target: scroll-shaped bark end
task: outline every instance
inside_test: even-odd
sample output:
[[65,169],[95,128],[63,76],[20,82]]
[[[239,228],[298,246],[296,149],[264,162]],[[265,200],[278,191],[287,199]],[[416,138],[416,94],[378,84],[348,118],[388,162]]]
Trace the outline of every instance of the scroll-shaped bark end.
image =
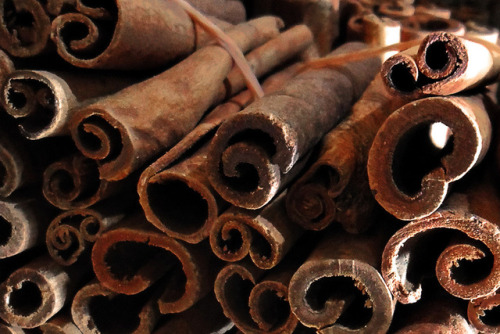
[[256,269],[252,266],[247,266],[240,264],[230,264],[221,270],[216,279],[214,289],[216,297],[223,309],[225,315],[234,322],[237,327],[244,332],[261,333],[291,333],[297,324],[297,318],[291,313],[287,298],[288,290],[285,284],[275,281],[263,281],[257,284],[257,281],[262,272]]
[[25,334],[25,331],[20,327],[12,327],[4,324],[0,324],[0,333],[5,334]]
[[61,298],[52,283],[41,273],[37,270],[26,268],[21,268],[9,276],[7,280],[0,285],[0,317],[9,324],[25,328],[34,328],[44,323],[54,315],[61,308],[64,301],[58,300]]
[[133,151],[133,137],[125,127],[117,120],[98,105],[94,106],[92,105],[77,112],[70,122],[70,126],[71,134],[76,146],[83,155],[91,159],[97,160],[99,165],[100,178],[109,181],[116,181],[121,180],[128,176],[136,167],[134,164],[136,154]]
[[255,265],[261,269],[270,269],[277,265],[284,255],[283,248],[284,241],[284,236],[274,227],[272,223],[261,217],[246,216],[245,214],[231,213],[224,213],[215,222],[210,233],[210,243],[214,254],[224,261],[233,262],[238,261],[249,255]]
[[50,19],[42,6],[38,1],[34,0],[17,1],[13,0],[8,0],[0,2],[0,46],[11,55],[17,57],[31,57],[39,54],[46,48],[50,33]]
[[22,185],[23,180],[22,180],[24,168],[24,163],[23,159],[18,151],[13,146],[3,144],[0,141],[0,197],[7,197],[9,196]]
[[75,155],[49,165],[44,172],[42,189],[44,197],[53,205],[64,210],[79,208],[86,208],[100,201],[108,188],[109,183],[105,180],[100,179],[96,163],[92,160],[79,155]]
[[38,231],[37,229],[33,229],[30,225],[39,222],[32,221],[32,214],[20,207],[18,208],[15,203],[3,202],[0,201],[0,259],[7,258],[16,255],[33,246],[36,242]]
[[259,329],[267,333],[292,333],[298,324],[298,320],[295,315],[291,312],[290,306],[288,302],[288,287],[281,282],[271,281],[264,281],[254,286],[250,293],[248,303],[250,316],[257,325]]
[[500,285],[496,283],[500,280],[500,271],[494,268],[489,276],[485,279],[474,282],[460,282],[456,277],[456,271],[460,270],[461,263],[466,262],[470,263],[482,261],[485,262],[487,256],[482,250],[475,246],[467,244],[457,244],[449,247],[441,253],[436,264],[436,275],[441,286],[452,295],[464,299],[474,299],[478,296],[483,296],[491,293],[492,286]]
[[498,315],[500,311],[500,295],[497,291],[495,294],[485,297],[473,300],[469,302],[467,313],[469,322],[478,330],[482,333],[486,333],[490,334],[496,333],[500,333],[500,323]]
[[154,303],[148,301],[149,295],[142,294],[131,296],[127,296],[113,292],[103,287],[98,283],[91,283],[80,289],[74,298],[71,307],[72,318],[82,333],[90,333],[94,334],[111,332],[130,333],[142,333],[151,332],[154,326],[158,311]]
[[417,83],[419,77],[419,73],[417,65],[413,57],[402,52],[391,57],[384,62],[381,69],[381,75],[384,84],[389,93],[393,95],[401,95],[412,99],[416,99],[422,96],[422,92]]
[[[479,102],[472,99],[431,97],[407,104],[392,114],[381,127],[375,138],[369,153],[367,168],[370,186],[375,198],[382,207],[399,219],[410,220],[425,217],[437,210],[445,198],[449,183],[459,179],[481,160],[488,148],[491,136],[491,125],[484,108]],[[445,136],[444,145],[437,144],[431,133],[432,126],[439,123],[444,124],[446,131],[441,135]]]
[[[475,247],[460,245],[453,246],[445,250],[440,256],[436,270],[445,272],[439,273],[440,279],[446,283],[444,287],[451,294],[459,298],[468,299],[478,298],[492,293],[500,287],[500,244],[497,239],[500,231],[497,226],[476,216],[444,210],[446,211],[439,211],[428,217],[410,223],[394,234],[385,247],[382,258],[382,274],[389,288],[398,301],[405,304],[417,302],[420,298],[422,291],[418,282],[408,280],[408,270],[411,265],[410,260],[411,249],[405,248],[405,244],[411,244],[410,241],[415,240],[431,230],[444,229],[462,232],[471,239],[486,246],[493,258],[493,264],[488,274],[473,282],[461,283],[451,270],[460,270],[459,264],[463,261],[478,259],[483,257],[482,251]],[[469,250],[474,250],[475,254],[468,254]],[[467,253],[463,254],[464,249]]]
[[444,79],[451,76],[457,77],[463,74],[468,66],[468,56],[466,48],[462,43],[458,37],[450,33],[439,32],[429,34],[421,43],[417,56],[417,64],[420,71],[429,78],[434,79]]
[[[80,13],[68,13],[56,17],[52,22],[50,36],[52,40],[56,44],[58,54],[65,60],[75,66],[85,68],[97,68],[104,67],[101,65],[104,52],[108,47],[112,39],[116,23],[104,22],[106,23],[97,24],[88,17]],[[107,2],[113,3],[111,0]]]
[[208,186],[192,177],[187,176],[177,173],[163,172],[149,179],[146,185],[146,201],[142,201],[142,205],[148,221],[171,237],[191,243],[198,243],[208,237],[210,229],[219,212],[217,202],[212,191]]
[[105,228],[100,214],[93,210],[87,210],[75,210],[63,213],[59,215],[52,221],[47,229],[46,236],[46,244],[50,255],[57,263],[68,266],[76,262],[88,247],[88,243],[94,242],[103,232]]
[[333,259],[316,261],[307,263],[300,267],[291,279],[289,289],[289,298],[292,311],[303,324],[309,327],[317,328],[321,333],[340,333],[346,330],[363,333],[385,333],[389,328],[394,310],[394,303],[390,292],[385,284],[383,279],[376,269],[361,261],[348,259]]
[[341,194],[350,181],[352,172],[355,168],[355,164],[356,156],[350,155],[341,161],[336,161],[337,165],[326,162],[325,164],[317,163],[293,185],[288,192],[286,200],[286,209],[291,220],[309,230],[322,230],[331,224],[335,218],[337,210],[335,199],[339,194]]
[[[211,149],[208,162],[208,174],[211,184],[225,200],[237,206],[249,209],[256,209],[260,208],[270,201],[278,191],[281,180],[280,173],[287,173],[294,164],[298,158],[297,153],[296,135],[288,125],[271,115],[267,115],[257,112],[243,112],[236,115],[222,125],[217,132],[211,144]],[[258,109],[260,105],[251,107]]]
[[128,228],[119,228],[103,234],[95,243],[92,252],[93,267],[97,277],[103,286],[116,292],[131,295],[145,290],[155,282],[163,277],[169,278],[164,291],[158,303],[161,313],[176,313],[184,311],[200,299],[204,282],[203,270],[197,266],[204,267],[192,255],[185,245],[160,233]]
[[51,73],[43,71],[16,71],[7,78],[2,90],[2,104],[8,114],[15,118],[21,132],[25,137],[31,140],[35,140],[53,136],[63,135],[69,132],[67,124],[70,109],[75,106],[76,100],[66,82],[57,76]]

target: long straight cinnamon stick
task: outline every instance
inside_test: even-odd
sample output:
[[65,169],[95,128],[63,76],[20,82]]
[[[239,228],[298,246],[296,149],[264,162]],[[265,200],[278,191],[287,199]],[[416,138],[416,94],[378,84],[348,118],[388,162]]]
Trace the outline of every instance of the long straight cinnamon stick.
[[[200,45],[207,42],[207,38],[198,38],[203,34],[182,8],[174,1],[151,0],[147,1],[121,0],[106,0],[99,4],[77,1],[77,7],[81,13],[69,13],[58,16],[52,23],[51,38],[56,45],[59,55],[74,66],[88,68],[141,69],[158,67],[193,52]],[[220,25],[227,28],[232,25],[212,18]],[[86,30],[83,36],[78,35],[82,28]]]
[[[219,194],[227,201],[237,206],[252,209],[260,208],[274,197],[281,185],[281,180],[304,155],[319,141],[321,137],[343,117],[357,97],[361,94],[372,79],[378,69],[378,60],[373,58],[360,62],[352,63],[337,69],[327,68],[303,72],[290,81],[283,89],[257,101],[224,123],[218,130],[211,144],[211,151],[208,163],[210,182]],[[338,49],[338,53],[365,48],[360,42],[346,45]]]
[[14,118],[22,134],[29,139],[33,140],[53,136],[69,135],[67,124],[76,106],[81,102],[87,99],[103,96],[116,92],[138,81],[139,80],[129,76],[106,73],[99,74],[91,73],[81,73],[57,72],[18,70],[8,76],[2,89],[1,102],[7,113]]
[[[100,161],[100,177],[107,180],[118,180],[123,179],[161,151],[175,144],[193,128],[210,106],[214,103],[224,79],[231,69],[232,60],[227,51],[217,46],[209,46],[198,51],[180,63],[163,73],[146,81],[129,87],[113,95],[98,101],[78,111],[70,122],[72,136],[79,150],[88,157]],[[254,20],[236,27],[230,34],[243,50],[247,50],[263,43],[278,34],[281,22],[276,18],[268,17]],[[149,107],[145,108],[143,102],[146,98]]]
[[377,76],[352,109],[352,114],[336,127],[324,136],[318,158],[306,172],[291,186],[287,196],[287,209],[290,219],[307,229],[314,230],[322,230],[335,221],[340,223],[347,232],[358,233],[367,229],[373,221],[372,214],[376,204],[369,187],[366,172],[366,164],[370,147],[380,126],[393,111],[407,103],[409,99],[393,96],[386,91],[379,74]]

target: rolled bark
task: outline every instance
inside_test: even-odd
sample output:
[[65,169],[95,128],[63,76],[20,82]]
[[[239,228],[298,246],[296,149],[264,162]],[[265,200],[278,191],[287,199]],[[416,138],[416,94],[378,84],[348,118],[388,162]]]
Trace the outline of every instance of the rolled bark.
[[126,208],[129,201],[120,199],[120,203],[115,200],[107,201],[99,204],[91,209],[76,209],[65,211],[60,214],[53,219],[47,229],[45,242],[49,253],[53,260],[62,265],[68,266],[73,264],[80,260],[86,253],[90,253],[91,245],[107,230],[122,220],[130,210]]
[[78,154],[67,156],[60,160],[53,163],[46,168],[43,174],[43,182],[42,189],[45,199],[53,205],[63,210],[78,209],[83,209],[93,205],[102,200],[111,197],[119,192],[123,192],[127,189],[131,190],[133,186],[131,179],[112,182],[100,178],[97,162]]
[[468,307],[467,312],[468,320],[474,327],[476,329],[482,333],[500,333],[500,325],[498,322],[498,317],[497,315],[500,308],[500,290],[495,293],[491,295],[473,300],[470,301]]
[[59,311],[70,298],[72,293],[85,277],[85,269],[78,267],[69,268],[60,266],[46,256],[42,256],[25,266],[15,271],[9,276],[7,280],[0,285],[0,317],[9,324],[26,328],[34,328],[43,324]]
[[[206,137],[207,133],[217,127],[226,119],[239,111],[252,100],[249,91],[245,91],[228,102],[217,107],[192,131],[175,146],[143,172],[138,183],[138,190],[141,205],[149,222],[169,236],[183,240],[190,243],[199,243],[208,236],[214,221],[228,206],[211,186],[206,175],[205,164],[208,157],[210,137]],[[297,64],[270,76],[263,84],[263,90],[267,93],[280,89],[296,72]],[[190,156],[178,161],[180,156],[196,143],[202,146]],[[191,209],[181,209],[189,205]]]
[[[447,195],[449,184],[463,177],[469,170],[480,162],[486,153],[491,139],[491,125],[488,114],[486,98],[480,95],[465,97],[434,97],[422,99],[404,106],[388,117],[376,135],[369,153],[367,169],[370,187],[378,203],[387,211],[401,220],[411,220],[428,216],[438,209]],[[432,124],[445,124],[445,131],[440,133],[442,138],[432,135]]]
[[[472,213],[476,211],[481,215],[481,211],[470,202],[471,197],[458,194],[449,199],[448,205],[438,211],[431,216],[413,221],[394,234],[386,245],[382,259],[382,273],[389,288],[397,300],[402,303],[414,303],[420,299],[423,292],[415,272],[419,270],[410,259],[418,256],[418,251],[430,251],[425,248],[420,248],[418,241],[423,239],[426,235],[439,238],[441,247],[441,253],[437,258],[435,270],[439,282],[448,293],[459,298],[469,300],[484,297],[495,292],[500,286],[500,243],[495,235],[499,232],[499,225]],[[462,269],[458,267],[459,263],[480,261],[488,256],[492,257],[492,265],[477,271],[466,266]],[[464,241],[460,238],[447,246],[443,243],[447,238],[443,235],[433,231],[443,230],[449,233],[456,231],[464,233],[468,238]],[[499,202],[497,197],[493,199],[490,192],[490,196],[481,196],[474,201],[490,201]],[[423,257],[430,262],[435,256],[427,254]],[[491,255],[487,255],[483,249],[487,249]]]
[[51,216],[54,212],[41,198],[24,196],[12,199],[0,201],[0,227],[2,236],[0,246],[0,258],[2,259],[19,254],[43,243],[43,235]]
[[285,193],[283,193],[263,208],[259,210],[245,210],[233,207],[228,210],[218,217],[210,231],[210,242],[212,250],[218,257],[227,262],[235,262],[243,259],[248,255],[256,266],[261,269],[270,269],[276,266],[288,252],[303,233],[302,229],[293,223],[287,215],[285,207]]
[[[167,64],[172,61],[186,56],[214,39],[204,32],[175,1],[168,1],[152,0],[147,2],[130,0],[107,0],[97,5],[87,1],[77,0],[76,5],[79,12],[63,14],[53,20],[50,35],[57,47],[57,51],[61,57],[74,66],[86,68],[115,69],[135,69],[156,68]],[[244,14],[244,8],[233,0],[220,7],[212,7],[213,14],[220,17],[237,13],[232,21],[239,21]],[[233,26],[229,23],[211,16],[211,20],[224,29],[228,29]],[[82,27],[85,35],[81,36]]]
[[380,233],[355,236],[334,231],[328,234],[320,241],[307,260],[294,274],[289,284],[289,298],[292,311],[303,325],[314,328],[320,333],[385,333],[391,324],[395,303],[390,292],[378,270],[380,263],[380,255],[386,237]]
[[288,215],[294,222],[309,230],[322,230],[334,222],[340,223],[345,230],[351,233],[359,233],[365,231],[373,221],[372,214],[376,204],[369,187],[366,171],[369,150],[378,130],[387,117],[395,110],[410,101],[403,97],[393,96],[386,91],[380,76],[378,74],[352,109],[352,114],[327,134],[323,138],[317,160],[312,165],[290,188],[286,199]]
[[158,302],[159,309],[162,314],[171,313],[179,313],[189,308],[208,293],[212,287],[219,265],[215,257],[207,251],[208,245],[204,243],[196,245],[186,245],[161,233],[145,222],[144,218],[138,216],[120,224],[120,226],[105,233],[95,242],[92,253],[92,261],[95,274],[103,286],[113,291],[130,295],[143,291],[156,282],[162,279],[162,292]]
[[71,307],[72,317],[79,329],[84,333],[90,333],[94,334],[114,332],[129,333],[139,334],[152,332],[159,318],[159,313],[157,305],[157,298],[159,297],[152,292],[153,288],[135,295],[131,296],[119,294],[103,287],[100,283],[94,281],[86,285],[77,292],[73,300]]
[[[164,149],[172,146],[193,129],[209,107],[215,103],[224,79],[231,69],[232,60],[227,51],[217,46],[209,46],[198,51],[180,63],[163,73],[141,83],[129,87],[115,94],[100,100],[78,111],[70,122],[71,133],[77,147],[85,156],[99,161],[100,178],[111,181],[123,179]],[[247,50],[261,44],[279,33],[280,19],[268,17],[254,20],[237,27],[229,33],[239,45],[242,50]],[[145,98],[149,101],[147,113],[145,112],[143,102]]]
[[221,305],[226,316],[233,321],[236,327],[245,333],[292,333],[296,327],[298,322],[296,316],[291,312],[288,300],[288,286],[290,279],[299,264],[288,264],[277,268],[263,278],[264,272],[256,268],[247,262],[243,262],[236,264],[228,264],[221,270],[216,279],[214,288],[217,299]]
[[51,73],[46,71],[24,70],[17,70],[8,76],[2,89],[1,102],[7,113],[14,118],[22,134],[27,138],[33,140],[54,136],[69,135],[68,122],[77,105],[85,100],[114,93],[136,82],[135,78],[122,75],[110,75],[109,73],[95,74],[84,73],[75,74],[64,72]]
[[[31,57],[39,54],[43,52],[47,49],[51,26],[50,18],[45,11],[42,4],[35,0],[8,0],[0,2],[0,47],[13,57]],[[27,13],[33,18],[30,23],[26,22],[22,17]]]
[[[257,101],[224,123],[218,130],[211,144],[210,158],[208,162],[208,173],[211,184],[224,199],[234,205],[249,209],[256,209],[262,207],[274,197],[282,185],[282,180],[292,169],[298,160],[303,157],[321,138],[329,130],[345,115],[355,99],[359,97],[378,70],[377,59],[368,59],[361,62],[351,63],[340,68],[330,69],[309,70],[299,74],[282,89]],[[337,53],[362,49],[363,45],[355,42],[339,48]]]

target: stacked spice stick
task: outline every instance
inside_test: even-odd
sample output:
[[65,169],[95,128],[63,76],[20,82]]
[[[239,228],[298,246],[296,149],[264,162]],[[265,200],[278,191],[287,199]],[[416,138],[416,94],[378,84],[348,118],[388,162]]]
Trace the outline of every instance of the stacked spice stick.
[[497,174],[500,160],[497,107],[493,89],[500,72],[500,50],[495,44],[499,31],[452,19],[449,10],[428,4],[418,6],[411,1],[311,0],[240,1],[234,0],[128,0],[7,0],[0,2],[0,68],[1,91],[0,174],[0,333],[432,333],[500,333],[500,198]]

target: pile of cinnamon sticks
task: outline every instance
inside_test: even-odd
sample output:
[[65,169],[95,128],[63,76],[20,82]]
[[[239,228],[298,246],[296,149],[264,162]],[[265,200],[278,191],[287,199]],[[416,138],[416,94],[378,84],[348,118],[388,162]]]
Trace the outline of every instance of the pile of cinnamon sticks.
[[496,83],[500,74],[498,30],[483,25],[477,14],[450,10],[427,1],[384,0],[5,0],[0,2],[0,237],[0,333],[480,333],[500,333],[500,148]]

